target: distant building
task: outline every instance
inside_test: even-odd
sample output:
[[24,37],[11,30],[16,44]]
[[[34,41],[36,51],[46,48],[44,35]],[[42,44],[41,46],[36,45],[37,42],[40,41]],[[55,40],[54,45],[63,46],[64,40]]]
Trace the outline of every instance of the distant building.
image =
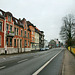
[[44,32],[43,31],[39,31],[39,48],[44,48]]
[[49,47],[51,48],[55,48],[56,46],[56,41],[52,40],[49,42]]
[[58,38],[56,41],[56,46],[59,47],[59,43],[60,45]]
[[49,44],[47,40],[44,40],[44,48],[48,47],[48,43]]

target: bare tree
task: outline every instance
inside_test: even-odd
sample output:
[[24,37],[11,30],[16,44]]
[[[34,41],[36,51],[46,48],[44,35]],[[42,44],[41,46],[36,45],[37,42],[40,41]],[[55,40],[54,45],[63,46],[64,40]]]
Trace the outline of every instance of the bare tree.
[[72,46],[72,42],[71,42],[74,37],[75,39],[75,20],[73,15],[69,14],[69,15],[63,18],[63,23],[64,23],[62,27],[61,28],[60,35],[62,40],[63,38],[65,40],[67,45],[70,46]]

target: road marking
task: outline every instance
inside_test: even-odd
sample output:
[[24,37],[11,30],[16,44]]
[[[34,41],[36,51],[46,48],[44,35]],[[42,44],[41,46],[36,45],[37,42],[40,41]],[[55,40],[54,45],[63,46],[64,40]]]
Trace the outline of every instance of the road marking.
[[55,57],[59,54],[60,54],[60,53],[62,50],[54,56],[48,61],[40,68],[35,72],[31,75],[38,75],[38,73],[44,69]]
[[23,59],[25,60],[21,60],[16,63],[21,63],[28,60],[29,59]]
[[0,70],[6,67],[7,66],[2,66],[1,68],[0,66]]
[[34,56],[34,58],[38,57],[39,56]]
[[6,58],[2,58],[5,60],[6,60]]

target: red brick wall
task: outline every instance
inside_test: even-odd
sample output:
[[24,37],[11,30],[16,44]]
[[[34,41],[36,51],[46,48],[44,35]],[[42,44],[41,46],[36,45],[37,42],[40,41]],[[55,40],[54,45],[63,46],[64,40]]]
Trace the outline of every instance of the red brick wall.
[[2,22],[2,32],[0,32],[1,38],[1,44],[0,48],[4,48],[4,19],[1,19],[0,17],[0,22]]
[[4,33],[2,32],[0,32],[1,38],[1,44],[0,48],[4,48]]

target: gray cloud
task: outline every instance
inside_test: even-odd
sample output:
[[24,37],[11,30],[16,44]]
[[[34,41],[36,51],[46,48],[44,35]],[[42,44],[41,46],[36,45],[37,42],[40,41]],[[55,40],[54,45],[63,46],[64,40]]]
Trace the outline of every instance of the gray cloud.
[[75,15],[75,0],[0,0],[0,5],[1,9],[5,11],[10,11],[16,18],[20,18],[18,17],[23,18],[23,17],[26,18],[28,20],[29,20],[41,30],[43,30],[45,33],[45,39],[47,39],[49,41],[51,39],[59,38],[60,39],[59,35],[60,29],[62,25],[62,17],[63,17],[68,14],[70,13]]

